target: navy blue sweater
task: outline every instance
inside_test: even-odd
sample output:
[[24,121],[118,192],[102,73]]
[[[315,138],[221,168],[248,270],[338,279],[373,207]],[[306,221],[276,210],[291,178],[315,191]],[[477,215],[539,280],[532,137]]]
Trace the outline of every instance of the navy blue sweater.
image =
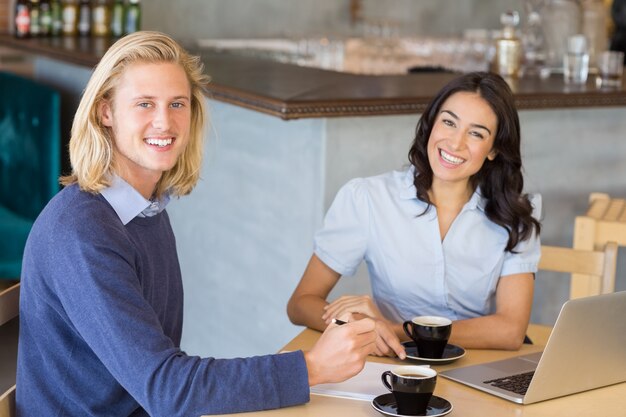
[[302,352],[298,352],[241,359],[217,359],[188,356],[179,349],[183,314],[183,290],[174,237],[166,211],[149,218],[136,218],[124,226],[113,209],[102,196],[81,192],[76,185],[63,189],[45,208],[33,226],[24,254],[20,308],[20,331],[17,380],[17,416],[149,416],[187,417],[275,408],[304,403],[309,399],[308,375]]

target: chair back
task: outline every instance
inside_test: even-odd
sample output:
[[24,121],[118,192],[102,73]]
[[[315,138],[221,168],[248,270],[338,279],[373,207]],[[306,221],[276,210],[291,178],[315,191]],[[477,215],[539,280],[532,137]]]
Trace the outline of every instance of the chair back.
[[[20,284],[18,283],[8,288],[0,290],[0,326],[1,326],[19,315],[19,300]],[[15,396],[15,384],[0,396],[0,417],[15,417],[16,413]]]
[[576,274],[588,277],[586,286],[580,288],[576,295],[580,297],[609,293],[614,291],[616,270],[617,252],[618,248],[616,243],[608,242],[602,250],[585,250],[561,247],[542,245],[541,250],[542,251],[538,269],[543,270]]
[[[611,198],[607,193],[591,193],[589,197],[589,205],[586,214],[575,218],[573,247],[577,249],[588,250],[601,249],[609,242],[614,242],[619,246],[626,246],[626,199]],[[590,292],[599,293],[600,289],[593,284],[594,280],[583,274],[572,274],[570,293],[570,298],[577,298],[585,295]],[[588,288],[592,284],[592,289]]]
[[0,289],[0,327],[6,323],[19,315],[19,304],[20,282],[5,289]]
[[626,246],[626,200],[619,198],[611,198],[608,194],[602,193],[591,193],[589,199],[589,206],[585,216],[576,216],[575,232],[575,248],[578,243],[586,244],[588,249],[601,246],[610,241],[616,242],[620,246]]
[[0,396],[0,417],[16,417],[16,409],[15,392],[16,386],[14,385],[1,395]]
[[[613,292],[615,283],[617,252],[617,244],[609,242],[600,250],[584,250],[562,247],[542,245],[539,266],[539,270],[568,273],[583,277],[587,281],[576,290],[577,297],[569,297],[574,298]],[[553,327],[530,323],[526,333],[534,343],[545,347]]]

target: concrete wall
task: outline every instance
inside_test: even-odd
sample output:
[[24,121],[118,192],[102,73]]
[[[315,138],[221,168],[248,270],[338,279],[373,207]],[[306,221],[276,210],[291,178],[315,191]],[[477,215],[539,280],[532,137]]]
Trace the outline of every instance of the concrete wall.
[[[319,35],[342,35],[362,33],[362,27],[350,25],[349,0],[176,0],[150,0],[143,2],[143,28],[162,30],[182,40],[202,38],[291,37]],[[464,28],[500,28],[499,17],[501,12],[511,9],[522,11],[523,0],[363,0],[362,17],[367,20],[386,21],[396,26],[401,34],[435,35],[450,34],[460,34]]]
[[183,336],[184,348],[194,354],[222,357],[243,356],[275,352],[297,334],[298,330],[290,324],[286,315],[286,305],[312,249],[312,235],[321,222],[322,212],[324,132],[325,119],[310,119],[286,123],[277,118],[219,102],[211,102],[211,123],[201,181],[191,195],[174,202],[168,208],[176,236],[185,289],[185,316]]
[[[143,12],[143,28],[164,31],[180,39],[211,38],[297,36],[323,34],[345,35],[361,29],[350,26],[349,0],[175,0],[144,0],[142,4]],[[363,0],[362,17],[369,20],[385,20],[397,26],[402,34],[458,34],[464,28],[472,27],[499,28],[499,13],[509,9],[522,10],[522,0]],[[0,32],[10,29],[15,0],[0,0]]]

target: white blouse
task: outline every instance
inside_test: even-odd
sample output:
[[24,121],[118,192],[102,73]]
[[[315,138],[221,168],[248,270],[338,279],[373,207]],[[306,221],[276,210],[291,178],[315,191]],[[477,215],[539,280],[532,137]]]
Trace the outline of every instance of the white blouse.
[[[477,317],[495,313],[495,293],[499,277],[514,274],[536,272],[540,256],[540,239],[535,233],[528,240],[517,243],[513,253],[504,251],[508,240],[507,231],[487,218],[484,212],[486,200],[476,191],[453,222],[442,243],[436,209],[432,207],[422,215],[427,204],[417,199],[413,179],[413,168],[402,171],[396,171],[373,177],[353,179],[341,188],[327,214],[322,229],[315,235],[315,255],[328,266],[341,275],[353,275],[362,260],[366,260],[374,299],[384,316],[398,322],[420,315],[439,315],[455,320]],[[533,194],[531,199],[536,219],[541,211],[541,197]]]

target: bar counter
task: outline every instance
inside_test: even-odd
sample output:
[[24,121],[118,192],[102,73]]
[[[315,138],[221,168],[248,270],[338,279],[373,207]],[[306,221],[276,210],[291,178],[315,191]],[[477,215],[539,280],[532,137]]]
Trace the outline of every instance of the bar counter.
[[[402,75],[356,75],[303,67],[230,54],[217,54],[187,46],[193,52],[201,56],[212,79],[209,89],[210,98],[286,119],[405,114],[421,113],[434,94],[448,81],[458,75],[453,73],[422,73]],[[561,76],[553,75],[547,79],[525,78],[510,81],[519,110],[617,106],[626,106],[626,89],[601,91],[596,89],[592,75],[586,85],[573,87],[564,84]],[[69,37],[29,39],[16,39],[9,35],[0,35],[0,45],[62,61],[87,67],[93,67],[112,43],[112,39]]]

